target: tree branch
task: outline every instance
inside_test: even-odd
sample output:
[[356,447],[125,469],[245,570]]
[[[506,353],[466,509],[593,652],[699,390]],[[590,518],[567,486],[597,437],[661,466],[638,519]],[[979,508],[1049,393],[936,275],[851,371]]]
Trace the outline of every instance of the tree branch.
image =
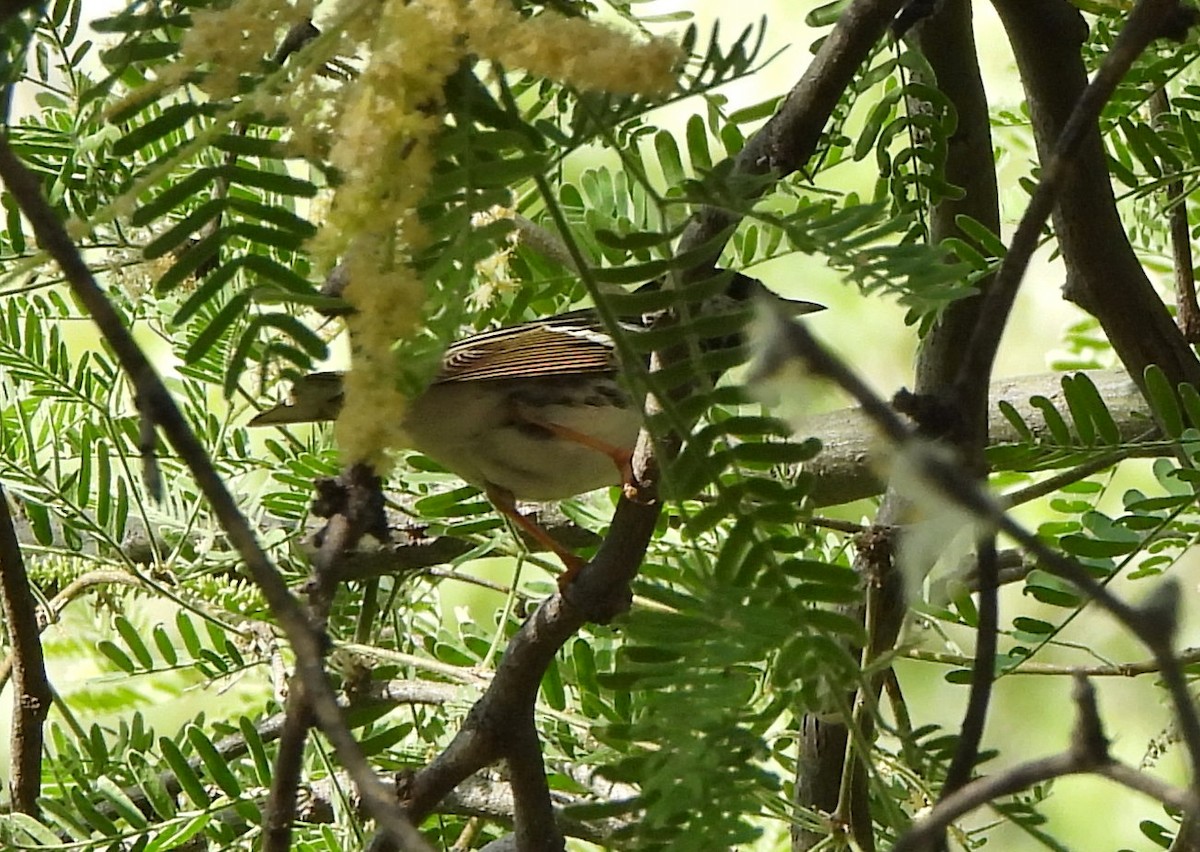
[[540,742],[531,705],[526,718],[514,720],[506,748],[506,761],[513,798],[513,812],[517,849],[533,852],[560,852],[565,849],[565,840],[558,826],[545,771]]
[[953,822],[972,810],[1003,796],[1012,795],[1037,784],[1067,775],[1089,773],[1109,778],[1126,787],[1143,793],[1171,807],[1190,812],[1198,806],[1193,793],[1176,789],[1114,759],[1108,754],[1106,738],[1102,730],[1092,688],[1084,677],[1077,676],[1074,697],[1077,708],[1077,721],[1070,748],[1062,753],[1016,766],[1003,772],[974,781],[939,802],[929,815],[915,823],[896,843],[892,852],[921,852],[933,849],[937,840]]
[[[135,575],[121,571],[100,571],[86,572],[72,581],[48,602],[46,609],[38,611],[36,621],[39,634],[56,621],[67,604],[94,587],[109,585],[127,585],[140,588],[143,584]],[[9,654],[0,664],[0,691],[6,686],[14,667],[16,651]]]
[[1174,0],[1139,0],[1107,57],[1088,85],[1079,47],[1087,31],[1081,15],[1067,0],[1046,0],[1032,16],[1022,0],[995,0],[994,4],[1011,41],[1030,106],[1042,170],[1039,183],[1015,233],[984,308],[985,319],[963,360],[963,377],[978,375],[982,363],[990,364],[1016,294],[1047,217],[1054,207],[1054,227],[1069,275],[1064,294],[1097,317],[1128,372],[1140,384],[1146,366],[1156,363],[1174,386],[1182,381],[1200,385],[1200,365],[1150,284],[1129,244],[1115,206],[1097,121],[1098,114],[1130,67],[1152,41],[1162,36],[1181,37],[1196,19],[1196,12]]
[[[958,225],[959,216],[968,216],[998,235],[1000,231],[998,192],[991,141],[989,110],[975,49],[970,2],[943,3],[914,29],[915,39],[936,79],[921,81],[938,88],[953,105],[957,123],[947,145],[945,179],[962,190],[961,198],[939,197],[931,209],[929,241],[937,246],[950,238],[973,241]],[[989,370],[974,374],[972,382],[954,386],[960,355],[980,321],[984,295],[992,286],[991,279],[980,281],[981,295],[953,302],[921,342],[917,361],[915,394],[939,400],[944,421],[924,424],[955,445],[968,468],[977,476],[984,475],[983,451],[989,439]],[[893,648],[908,607],[888,549],[861,549],[853,564],[860,576],[877,578],[878,598],[869,641],[877,655]],[[995,636],[985,637],[982,631],[994,628],[994,620],[983,619],[971,699],[954,763],[958,773],[973,767],[989,697]],[[819,737],[806,736],[801,742],[806,758],[798,764],[798,771],[816,771],[818,777],[835,778],[838,764],[853,765],[836,754],[806,753],[825,745]],[[807,467],[818,486],[811,498],[820,502],[835,489],[837,467],[819,457]],[[902,496],[889,492],[877,516],[877,523],[888,527],[903,518],[907,503]],[[981,565],[981,613],[995,615],[995,573]],[[872,831],[865,793],[860,792],[859,815],[854,826],[856,838]],[[801,830],[793,834],[793,850],[801,852],[822,841],[820,834]],[[805,721],[806,729],[835,728],[842,723],[813,716]],[[919,114],[925,107],[913,95],[908,98],[909,114]],[[877,697],[881,684],[878,677],[868,686]],[[822,807],[822,802],[797,800],[799,804]],[[846,737],[829,733],[831,740],[849,742]],[[807,788],[797,781],[796,792]],[[950,782],[961,783],[952,773]]]
[[[870,463],[875,447],[870,417],[858,407],[800,419],[796,425],[799,433],[817,436],[822,442],[822,452],[804,465],[804,470],[814,477],[814,487],[808,498],[814,506],[835,505],[875,495],[883,491],[883,485]],[[997,407],[1001,401],[1012,406],[1033,429],[1035,437],[1045,434],[1049,440],[1049,430],[1037,426],[1044,423],[1043,413],[1028,402],[1035,396],[1046,396],[1059,411],[1068,411],[1059,373],[997,380],[991,383],[988,428],[991,445],[1023,443],[1024,439]],[[1086,371],[1086,376],[1094,383],[1118,426],[1123,444],[1143,444],[1150,419],[1144,398],[1128,374],[1122,370]],[[1126,451],[1126,457],[1142,455],[1168,455],[1172,449],[1167,445],[1146,443]],[[1073,465],[1073,460],[1066,460],[1061,466]],[[1115,453],[1125,452],[1121,447]]]
[[[1172,253],[1177,314],[1176,321],[1186,341],[1192,344],[1200,343],[1200,304],[1197,300],[1196,287],[1184,182],[1181,176],[1172,176],[1171,165],[1164,163],[1164,171],[1171,179],[1166,183],[1163,201],[1169,221],[1169,235]],[[1158,88],[1151,94],[1149,104],[1157,125],[1170,115],[1170,102],[1165,88]]]
[[[1136,677],[1141,675],[1158,673],[1160,669],[1159,663],[1155,658],[1140,661],[1107,665],[1086,665],[1076,666],[1026,662],[1003,672],[1004,676],[1050,676],[1081,675],[1089,678],[1100,677]],[[972,659],[961,655],[916,649],[899,652],[906,658],[921,661],[961,667],[971,665]],[[1200,663],[1200,648],[1189,648],[1179,652],[1175,656],[1181,666],[1186,667]]]
[[1141,609],[1121,601],[1084,566],[1063,555],[1015,522],[955,460],[928,448],[885,402],[877,397],[852,371],[819,343],[803,325],[778,317],[782,326],[772,337],[771,345],[785,349],[768,359],[768,363],[783,364],[789,355],[800,358],[813,374],[833,381],[855,398],[890,444],[894,455],[902,458],[916,480],[913,488],[930,489],[966,510],[991,530],[1008,535],[1038,560],[1042,568],[1076,585],[1149,648],[1160,669],[1161,678],[1171,697],[1192,768],[1194,784],[1200,784],[1200,721],[1172,643],[1177,626],[1179,589],[1175,582],[1162,582]]
[[999,578],[995,536],[987,536],[979,543],[978,552],[979,603],[977,637],[967,707],[961,724],[959,741],[948,769],[939,800],[943,799],[969,782],[976,762],[985,725],[994,680],[998,634],[998,592]]
[[43,726],[53,699],[53,693],[45,667],[36,601],[31,589],[19,543],[17,539],[5,490],[0,486],[0,594],[8,637],[13,649],[11,656],[14,681],[11,741],[10,797],[14,811],[37,817],[39,813],[37,800],[41,789],[41,758],[43,743]]
[[[339,566],[345,554],[355,548],[364,535],[372,533],[385,542],[389,536],[384,509],[381,478],[368,466],[356,463],[335,480],[318,483],[319,498],[314,512],[329,519],[319,535],[319,549],[312,561],[312,574],[306,586],[311,619],[324,630],[339,582]],[[286,721],[282,729],[264,820],[265,825],[264,852],[287,852],[291,845],[291,826],[294,818],[304,763],[303,757],[309,729],[313,723],[313,715],[307,696],[308,687],[303,679],[295,679],[286,699]]]

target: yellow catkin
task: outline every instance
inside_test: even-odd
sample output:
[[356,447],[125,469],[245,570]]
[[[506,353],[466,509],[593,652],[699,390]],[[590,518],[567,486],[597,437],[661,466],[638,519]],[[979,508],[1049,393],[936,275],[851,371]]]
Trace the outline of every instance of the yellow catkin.
[[416,211],[427,190],[436,158],[431,146],[444,122],[443,85],[464,56],[461,36],[461,5],[455,0],[392,0],[379,10],[369,63],[351,90],[339,117],[337,137],[329,158],[343,177],[324,227],[312,247],[327,260],[345,254],[349,263],[349,284],[343,296],[356,308],[348,322],[355,358],[345,385],[345,401],[334,431],[346,462],[368,461],[378,468],[387,466],[386,450],[405,443],[401,423],[406,401],[397,388],[399,376],[392,350],[395,342],[416,330],[425,294],[421,280],[406,261],[427,242]]
[[562,81],[578,88],[624,94],[663,94],[672,91],[683,56],[677,45],[663,38],[636,39],[605,25],[580,18],[568,18],[551,10],[530,18],[523,17],[514,10],[509,0],[470,0],[471,13],[467,20],[467,32],[473,50],[508,67],[522,68],[534,74]]
[[[356,310],[348,322],[353,346],[353,367],[345,382],[345,401],[335,431],[345,461],[386,466],[387,449],[404,444],[401,424],[405,405],[393,352],[394,343],[417,330],[424,296],[422,283],[408,261],[427,241],[416,212],[428,189],[436,159],[435,142],[445,120],[443,85],[469,52],[576,86],[622,93],[660,94],[672,90],[681,57],[678,47],[662,39],[634,39],[605,26],[548,12],[526,20],[516,13],[507,0],[390,0],[370,9],[369,63],[338,105],[330,158],[342,178],[322,229],[309,248],[326,266],[345,256],[350,267],[345,297]],[[366,37],[368,31],[351,23],[346,30],[348,37]]]
[[260,72],[264,56],[269,56],[275,51],[280,25],[292,25],[313,14],[313,0],[237,0],[226,8],[193,11],[193,24],[181,39],[181,67],[203,67],[207,72],[198,85],[213,99],[229,98],[237,93],[239,74]]
[[345,402],[335,427],[335,435],[346,460],[369,462],[380,471],[388,467],[387,449],[405,445],[407,439],[401,425],[407,401],[397,388],[395,362],[391,349],[396,338],[412,333],[417,324],[424,295],[422,283],[410,267],[401,265],[388,272],[379,272],[379,259],[359,244],[348,259],[349,282],[345,295],[357,308],[357,312],[347,320],[355,347],[353,368],[345,378]]

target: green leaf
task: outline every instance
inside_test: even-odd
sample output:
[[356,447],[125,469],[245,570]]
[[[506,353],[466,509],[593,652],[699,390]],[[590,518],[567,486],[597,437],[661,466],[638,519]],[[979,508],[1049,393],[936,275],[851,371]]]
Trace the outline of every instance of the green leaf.
[[173,643],[162,624],[156,624],[152,630],[152,638],[160,654],[168,666],[175,666],[178,662],[178,656]]
[[270,787],[273,775],[271,762],[266,752],[265,746],[259,733],[253,722],[247,717],[243,715],[238,718],[239,727],[254,765],[257,783],[261,786]]
[[1057,628],[1052,624],[1043,620],[1033,618],[1024,616],[1018,616],[1013,619],[1013,624],[1014,628],[1023,632],[1035,635],[1050,635],[1056,632]]
[[103,835],[115,836],[120,833],[113,821],[99,811],[82,791],[76,787],[72,787],[68,792],[68,796],[73,807],[92,829]]
[[317,192],[317,186],[309,181],[286,174],[269,172],[238,165],[226,165],[221,168],[221,173],[233,184],[252,187],[290,197],[312,198]]
[[1071,446],[1074,442],[1064,419],[1049,399],[1039,394],[1030,398],[1030,404],[1041,412],[1047,428],[1055,443],[1059,446]]
[[222,245],[228,237],[227,229],[222,228],[189,245],[186,249],[179,253],[174,263],[155,283],[155,292],[161,295],[169,292],[195,273],[203,265],[217,255]]
[[137,670],[136,666],[130,658],[117,646],[109,640],[100,640],[97,644],[97,650],[121,670],[131,674]]
[[987,253],[994,258],[1004,258],[1007,248],[1001,239],[986,226],[966,214],[960,214],[955,216],[954,220],[957,228],[972,239]]
[[225,760],[220,754],[210,739],[195,725],[189,725],[186,730],[188,740],[199,756],[210,776],[226,795],[236,799],[241,793],[241,786]]
[[1200,394],[1192,384],[1181,383],[1178,388],[1180,401],[1186,414],[1189,426],[1200,429]]
[[184,363],[194,364],[206,355],[220,338],[226,333],[234,322],[241,319],[245,309],[251,299],[249,291],[244,290],[234,295],[213,317],[206,322],[203,328],[184,353]]
[[165,831],[154,838],[146,846],[143,852],[164,852],[181,849],[188,848],[190,840],[202,831],[216,815],[210,812],[204,812],[174,824],[168,825]]
[[130,222],[136,226],[143,227],[155,222],[182,203],[197,198],[202,198],[208,194],[215,178],[215,169],[203,168],[172,184],[149,201],[139,206],[130,217]]
[[689,159],[694,169],[701,172],[710,169],[712,165],[711,155],[703,118],[699,115],[694,114],[688,118],[685,135]]
[[541,696],[548,706],[557,711],[565,711],[567,704],[566,695],[558,660],[556,659],[551,661],[544,674],[541,683]]
[[1078,557],[1096,559],[1102,559],[1123,556],[1136,551],[1140,543],[1136,541],[1117,541],[1096,539],[1080,535],[1067,535],[1059,539],[1059,543],[1064,551]]
[[1182,435],[1184,427],[1182,413],[1174,391],[1164,371],[1156,365],[1150,364],[1145,368],[1144,377],[1147,397],[1155,417],[1168,437],[1176,440]]
[[669,131],[661,130],[654,135],[654,146],[659,165],[663,172],[665,181],[668,186],[675,186],[680,184],[688,177],[683,166],[678,146],[674,137]]
[[94,781],[94,789],[111,803],[116,813],[135,829],[145,828],[148,824],[146,817],[137,806],[119,786],[108,775],[100,775]]
[[829,610],[811,609],[805,612],[804,619],[810,626],[822,632],[840,635],[856,643],[865,642],[865,632],[861,622],[847,615]]
[[178,780],[183,791],[196,807],[203,809],[211,806],[211,800],[202,781],[174,741],[162,736],[159,740],[159,749],[163,756]]
[[122,135],[113,143],[112,152],[115,157],[128,157],[146,146],[161,140],[167,135],[180,130],[193,119],[202,115],[202,108],[196,103],[189,100],[167,106],[161,114],[143,124],[132,129]]
[[776,112],[779,104],[782,100],[782,96],[777,95],[753,105],[739,109],[730,114],[729,121],[735,124],[745,124],[769,118]]
[[856,143],[852,156],[854,160],[861,160],[870,154],[880,136],[885,125],[892,120],[897,103],[902,93],[897,89],[882,96],[872,107],[865,120],[863,128]]
[[598,693],[597,672],[593,649],[589,643],[581,639],[576,639],[572,644],[572,658],[574,665],[575,675],[581,690],[592,693]]
[[1093,424],[1091,407],[1089,398],[1084,394],[1077,395],[1073,392],[1075,379],[1071,376],[1063,376],[1060,382],[1064,392],[1064,396],[1078,435],[1083,444],[1090,446],[1095,444],[1096,430]]
[[38,802],[44,813],[48,814],[54,822],[61,826],[62,830],[77,841],[91,840],[92,831],[80,818],[67,802],[53,797],[46,797]]
[[117,631],[143,668],[148,669],[153,668],[153,658],[149,650],[143,641],[139,633],[124,615],[117,615],[114,620],[114,624]]
[[213,199],[202,204],[179,222],[158,236],[143,248],[143,257],[148,260],[156,259],[165,255],[182,245],[190,236],[223,213],[225,202],[221,199]]
[[0,826],[8,825],[8,828],[0,827],[0,831],[14,840],[22,839],[19,833],[24,833],[27,837],[44,848],[51,848],[61,844],[61,838],[48,828],[30,816],[19,812],[14,811],[4,816]]
[[594,233],[595,238],[603,245],[632,252],[662,246],[668,246],[670,242],[678,233],[678,229],[670,233],[643,231],[626,232],[620,234],[604,228],[598,228]]
[[194,658],[199,658],[203,648],[193,623],[187,612],[181,609],[176,614],[176,627],[190,655]]

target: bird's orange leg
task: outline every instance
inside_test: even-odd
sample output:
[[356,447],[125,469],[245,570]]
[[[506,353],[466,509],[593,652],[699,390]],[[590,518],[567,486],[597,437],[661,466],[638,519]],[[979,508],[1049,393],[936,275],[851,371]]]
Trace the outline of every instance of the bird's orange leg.
[[621,486],[626,496],[632,499],[636,497],[638,491],[632,465],[633,453],[629,450],[619,447],[567,426],[538,418],[522,407],[519,414],[522,419],[531,424],[547,430],[557,437],[577,443],[609,457],[616,467],[621,478]]
[[518,511],[512,493],[506,489],[490,484],[485,489],[486,495],[496,508],[515,523],[520,529],[560,558],[567,570],[559,576],[557,581],[560,591],[564,591],[570,585],[586,563],[582,558],[551,537],[549,533],[532,520]]

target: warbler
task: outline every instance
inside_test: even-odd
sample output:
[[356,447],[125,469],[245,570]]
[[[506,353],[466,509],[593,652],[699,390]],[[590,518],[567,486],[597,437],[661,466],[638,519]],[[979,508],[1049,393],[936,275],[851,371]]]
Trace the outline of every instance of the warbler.
[[[569,571],[559,579],[564,587],[583,564],[577,555],[562,546],[516,508],[516,500],[548,503],[612,485],[632,486],[632,454],[643,419],[643,401],[631,394],[621,379],[621,366],[613,339],[590,308],[474,334],[450,345],[443,357],[440,370],[427,390],[410,400],[402,423],[413,447],[468,482],[483,489],[491,502],[527,533],[560,556]],[[342,403],[341,374],[324,372],[307,375],[293,385],[291,399],[252,418],[250,426],[276,425],[334,419]],[[759,280],[733,273],[725,292],[727,302],[741,302],[758,293],[776,300],[793,316],[823,310],[823,305],[771,295]],[[739,340],[723,337],[699,342],[703,350],[738,345]],[[645,318],[622,318],[622,324],[631,334],[646,328]]]

